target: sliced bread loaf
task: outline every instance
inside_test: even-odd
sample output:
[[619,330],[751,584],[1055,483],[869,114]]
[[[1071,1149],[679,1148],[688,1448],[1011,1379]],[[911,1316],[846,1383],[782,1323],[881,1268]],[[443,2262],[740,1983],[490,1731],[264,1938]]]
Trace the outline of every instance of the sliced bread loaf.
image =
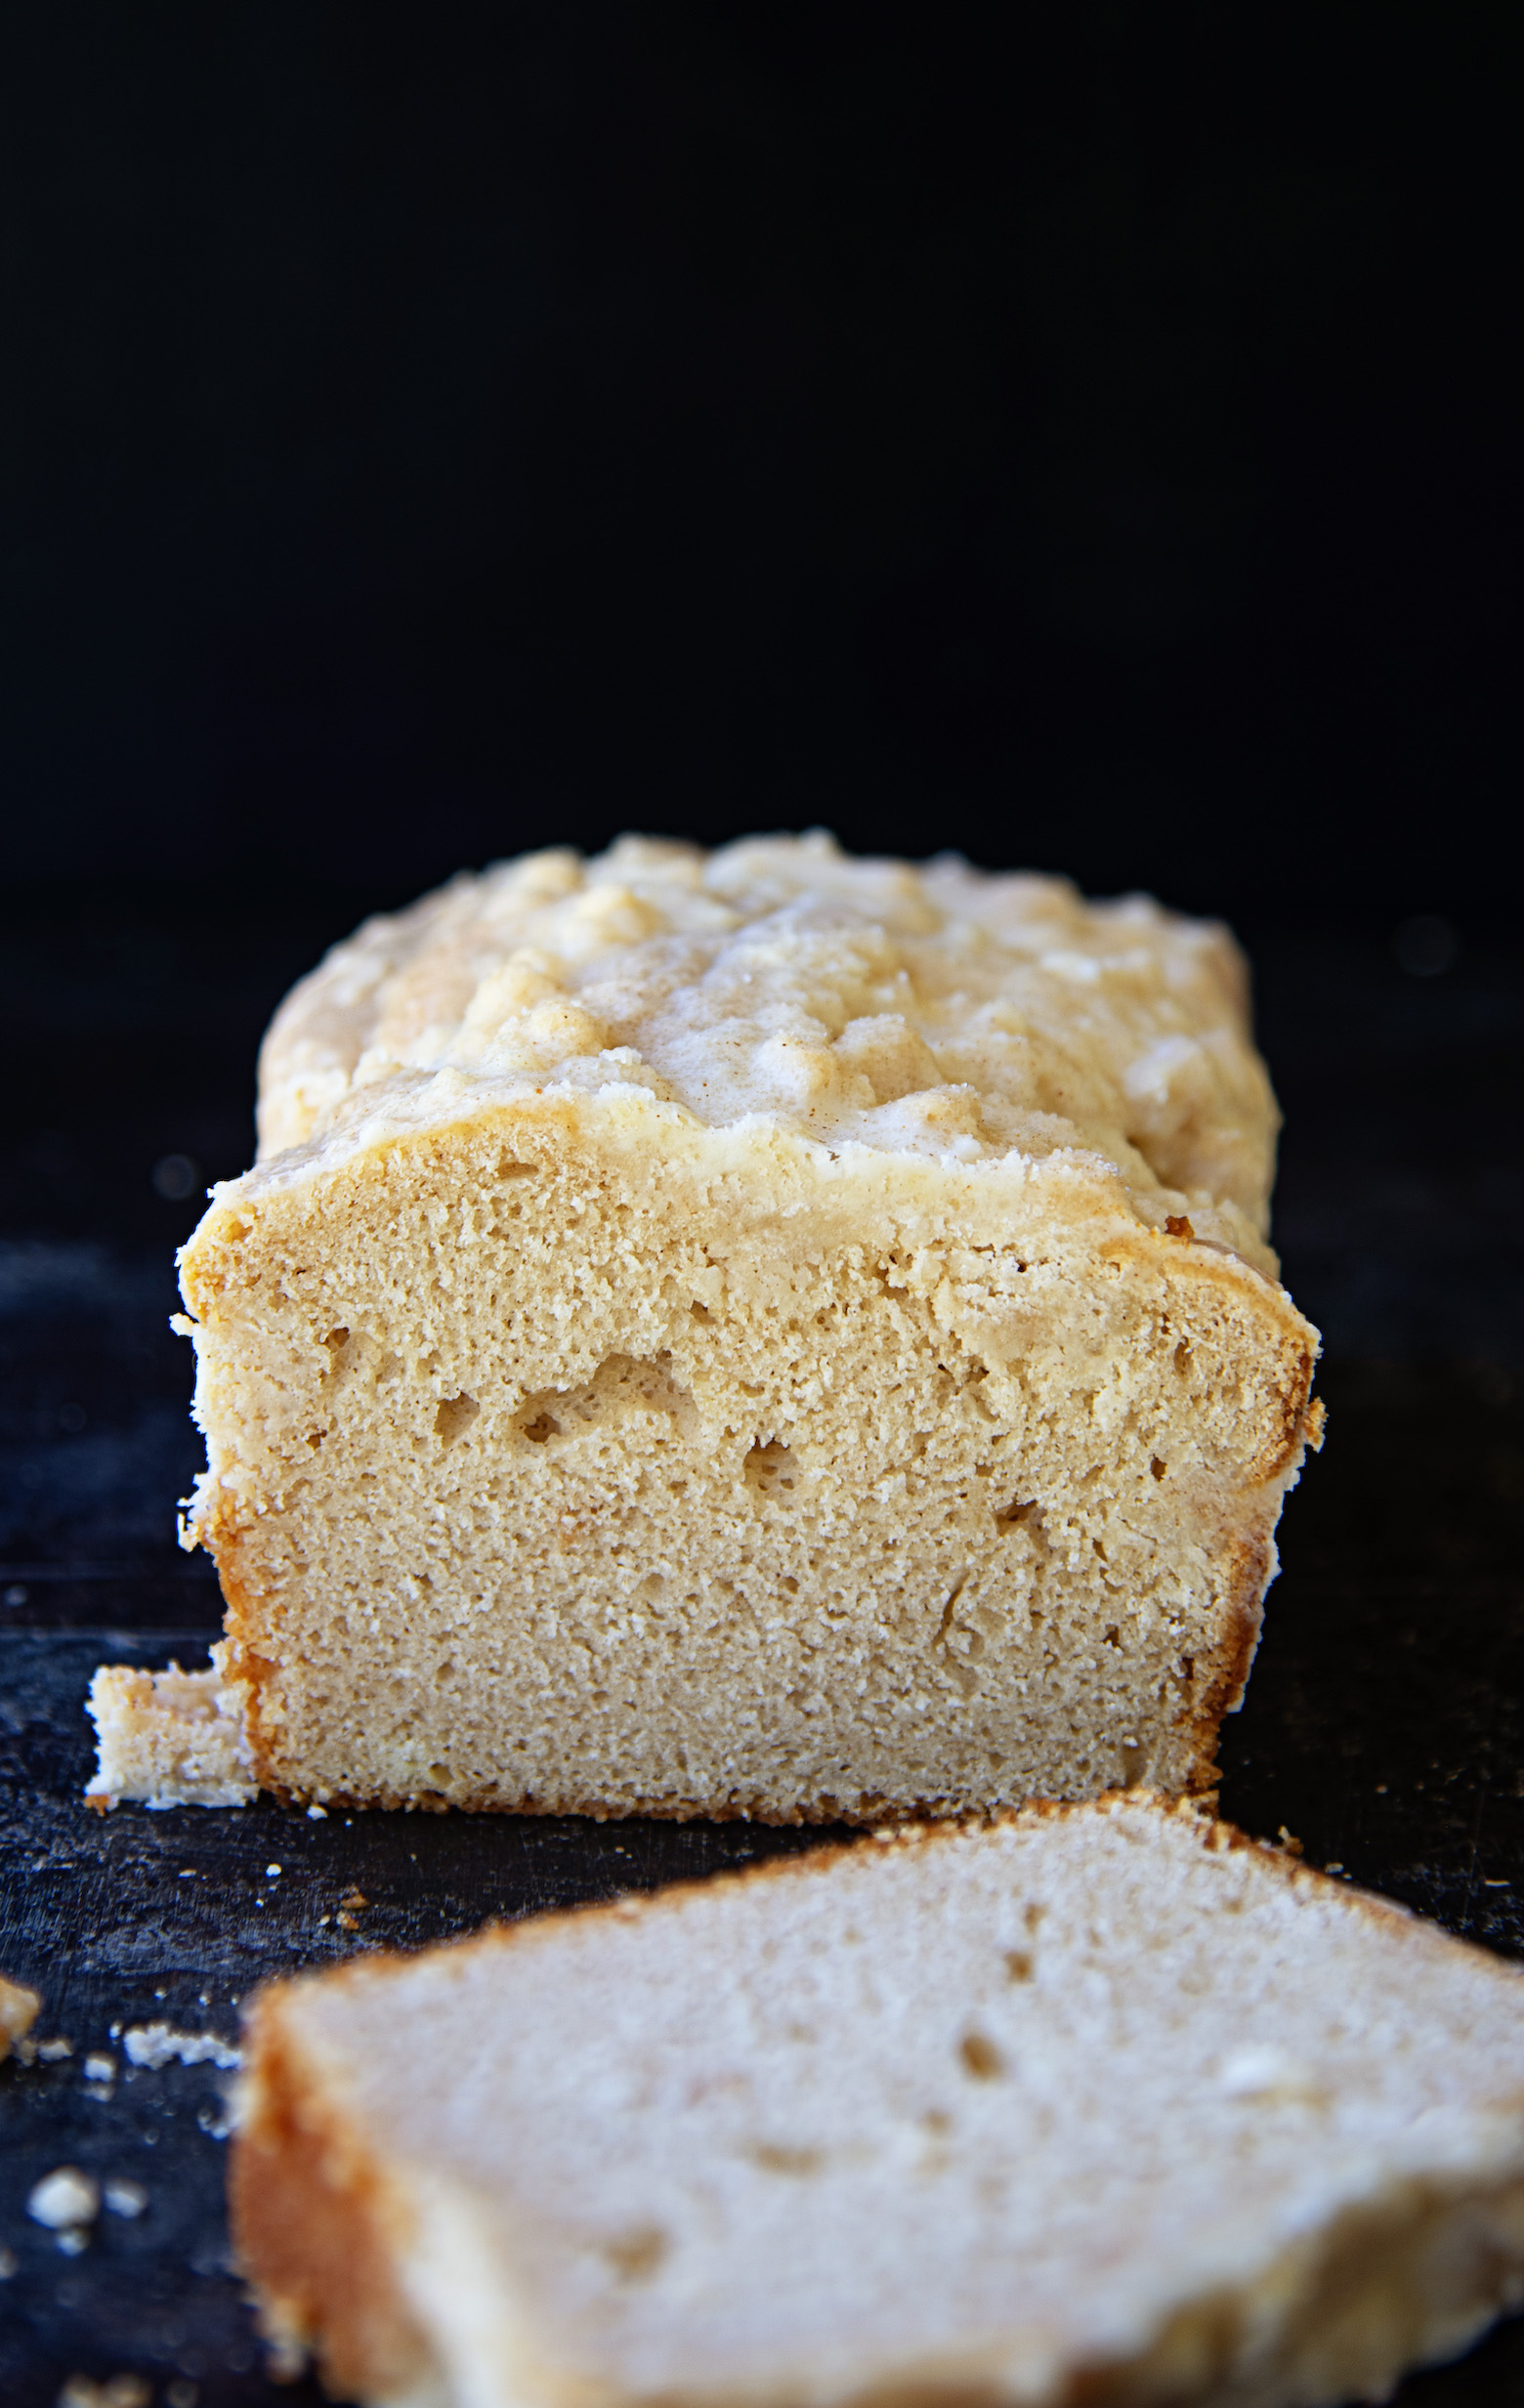
[[1269,2408],[1382,2396],[1404,2366],[1455,2352],[1524,2293],[1524,1974],[1181,1807],[1131,1795],[1071,1809],[1031,1809],[989,1827],[883,1837],[734,1878],[501,1929],[408,1960],[380,1957],[265,1991],[254,2005],[232,2182],[237,2240],[278,2339],[318,2346],[330,2384],[368,2401],[483,2408],[733,2401],[760,2408],[894,2400]]
[[[1254,1648],[1280,1507],[1321,1413],[1308,1399],[1317,1337],[1279,1284],[1264,1237],[1276,1112],[1249,1034],[1242,964],[1226,934],[1133,901],[1090,907],[1060,881],[844,859],[826,839],[774,839],[714,853],[629,840],[596,863],[544,854],[465,881],[341,946],[282,1007],[263,1053],[261,1166],[219,1191],[182,1260],[209,1457],[190,1528],[215,1554],[228,1606],[223,1710],[111,1670],[97,1683],[101,1798],[186,1796],[195,1752],[215,1737],[238,1780],[316,1800],[829,1820],[1087,1795],[1137,1780],[1173,1793],[1210,1789],[1219,1717],[1239,1700]],[[224,1801],[231,1780],[219,1758],[203,1795]]]

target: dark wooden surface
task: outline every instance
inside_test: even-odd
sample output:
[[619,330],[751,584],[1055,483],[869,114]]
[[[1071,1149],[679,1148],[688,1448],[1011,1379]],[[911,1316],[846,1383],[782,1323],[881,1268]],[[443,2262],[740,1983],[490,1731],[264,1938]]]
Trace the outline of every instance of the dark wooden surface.
[[[106,2096],[84,2079],[85,2052],[114,2048],[109,2027],[166,2018],[179,2029],[235,2035],[239,2003],[264,1975],[381,1943],[411,1945],[507,1916],[703,1872],[809,1838],[751,1828],[363,1814],[316,1822],[265,1802],[245,1813],[90,1814],[79,1799],[92,1755],[83,1694],[97,1662],[199,1663],[218,1620],[215,1585],[169,1543],[172,1507],[199,1459],[185,1418],[186,1350],[166,1334],[170,1253],[195,1206],[153,1190],[153,1162],[182,1151],[213,1174],[235,1168],[243,1141],[241,1081],[257,1022],[288,967],[289,931],[164,956],[142,994],[119,966],[68,987],[73,1022],[44,991],[52,932],[18,931],[22,966],[9,996],[13,1057],[28,1063],[37,1090],[0,1167],[10,1241],[0,1246],[0,1967],[46,1993],[39,2032],[71,2040],[73,2057],[0,2071],[0,2399],[50,2408],[68,2375],[138,2374],[166,2408],[317,2399],[311,2381],[274,2389],[228,2255],[222,2201],[224,2075],[207,2065],[119,2072]],[[1407,978],[1383,941],[1349,937],[1280,939],[1260,949],[1262,1027],[1290,1116],[1278,1232],[1293,1289],[1326,1331],[1330,1439],[1283,1521],[1284,1560],[1246,1711],[1226,1731],[1224,1808],[1253,1832],[1294,1832],[1307,1853],[1495,1948],[1524,1954],[1524,1295],[1518,1233],[1524,987],[1513,964],[1465,953],[1446,976]],[[23,2211],[31,2183],[64,2162],[144,2186],[148,2204],[137,2220],[103,2215],[88,2250],[70,2258]],[[1524,2395],[1524,2321],[1402,2390],[1411,2408],[1515,2408]],[[352,1887],[369,1900],[350,1932],[334,1919]]]

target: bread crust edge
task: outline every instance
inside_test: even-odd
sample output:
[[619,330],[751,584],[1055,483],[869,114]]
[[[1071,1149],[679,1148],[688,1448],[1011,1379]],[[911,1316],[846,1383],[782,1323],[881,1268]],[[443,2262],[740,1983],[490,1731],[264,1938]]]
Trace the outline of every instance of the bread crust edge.
[[359,2125],[323,2086],[280,2009],[287,1983],[260,1992],[245,2016],[247,2072],[240,2090],[241,2111],[227,2169],[230,2218],[234,2258],[255,2287],[262,2330],[280,2360],[297,2363],[310,2350],[318,2351],[324,2387],[338,2397],[402,2392],[433,2371],[435,2354],[406,2306],[396,2269],[408,2221],[404,2205],[377,2165]]

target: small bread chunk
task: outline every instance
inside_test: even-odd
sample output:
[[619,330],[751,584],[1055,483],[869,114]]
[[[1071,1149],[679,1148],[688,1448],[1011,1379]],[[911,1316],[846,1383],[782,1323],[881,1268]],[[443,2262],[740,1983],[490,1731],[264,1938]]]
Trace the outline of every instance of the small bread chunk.
[[[1277,1115],[1249,1033],[1243,965],[1223,930],[1173,918],[1145,899],[1090,907],[1061,881],[846,859],[826,839],[771,839],[713,853],[628,839],[597,862],[546,853],[464,880],[345,944],[282,1005],[262,1053],[261,1164],[216,1194],[182,1261],[209,1458],[189,1528],[215,1555],[228,1607],[225,1664],[259,1785],[306,1801],[867,1822],[1126,1786],[1209,1793],[1220,1716],[1239,1703],[1253,1653],[1281,1501],[1320,1422],[1308,1396],[1318,1338],[1279,1284],[1264,1236]],[[135,1796],[116,1767],[97,1789]]]
[[122,1667],[100,1668],[93,1678],[86,1707],[98,1734],[98,1768],[84,1795],[99,1807],[115,1807],[124,1797],[156,1808],[188,1804],[226,1807],[247,1804],[256,1795],[239,1692],[223,1681],[217,1669],[187,1673],[174,1664],[158,1674]]
[[41,1997],[33,1990],[0,1975],[0,2061],[4,2060],[30,2031],[41,2007]]
[[1524,1973],[1179,1806],[1131,1794],[1077,1808],[1030,1809],[988,1828],[890,1836],[655,1897],[536,1920],[409,1959],[375,1957],[259,1995],[232,2177],[236,2239],[278,2342],[317,2346],[338,2395],[487,2408],[733,2400],[773,2408],[894,2399],[1062,2404],[1236,2402],[1266,2408],[1382,2397],[1405,2366],[1454,2354],[1524,2293]]

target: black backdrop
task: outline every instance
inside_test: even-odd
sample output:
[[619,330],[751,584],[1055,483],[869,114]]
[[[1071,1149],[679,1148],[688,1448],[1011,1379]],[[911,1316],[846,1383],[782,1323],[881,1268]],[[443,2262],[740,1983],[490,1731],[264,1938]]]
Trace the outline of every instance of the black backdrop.
[[669,7],[79,6],[16,12],[5,87],[5,541],[0,734],[12,875],[48,891],[83,879],[136,893],[138,910],[310,896],[325,921],[545,838],[597,843],[626,824],[699,835],[826,821],[854,845],[1044,865],[1263,923],[1489,914],[1520,764],[1509,599],[1521,551],[1514,231],[1524,20],[1509,8],[1114,6],[922,13],[907,31],[868,8]]

